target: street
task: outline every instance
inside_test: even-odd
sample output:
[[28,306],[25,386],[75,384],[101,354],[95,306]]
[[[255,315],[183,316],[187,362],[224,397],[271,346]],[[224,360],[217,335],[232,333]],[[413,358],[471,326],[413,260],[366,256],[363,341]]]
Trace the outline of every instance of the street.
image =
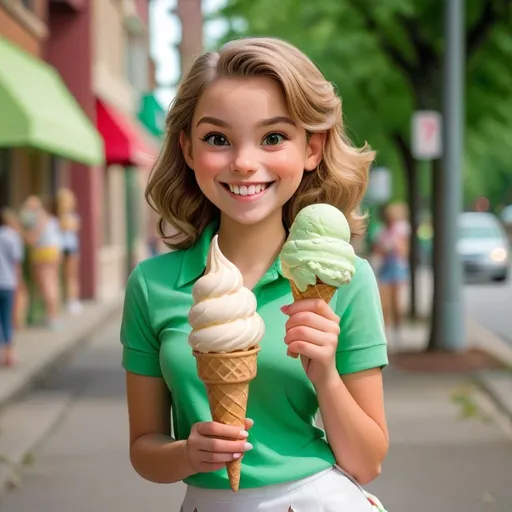
[[[510,304],[512,304],[512,278],[504,283],[495,282],[491,283],[477,283],[465,284],[463,291],[463,297],[466,314],[488,329],[492,331],[508,342],[512,344],[512,315],[510,315]],[[432,289],[432,270],[427,267],[420,267],[417,276],[418,289],[417,294],[418,310],[422,316],[427,317],[430,313]],[[408,293],[407,290],[404,294],[404,307],[407,308]]]
[[[179,484],[166,486],[150,484],[137,476],[131,468],[128,457],[127,422],[124,394],[124,377],[120,367],[121,348],[118,339],[119,318],[114,318],[111,323],[98,334],[51,378],[43,390],[34,391],[32,395],[43,392],[47,400],[59,400],[62,394],[71,391],[73,395],[64,415],[51,434],[34,453],[32,463],[27,466],[20,487],[5,493],[0,503],[0,510],[7,512],[64,512],[165,510],[178,512],[185,486]],[[484,421],[480,418],[460,419],[460,407],[452,400],[453,392],[468,392],[460,378],[420,376],[407,377],[390,368],[386,373],[387,408],[392,446],[381,476],[369,489],[378,495],[392,512],[430,512],[434,510],[453,512],[481,512],[490,511],[509,512],[512,508],[510,477],[512,473],[512,439],[493,421]],[[466,291],[474,310],[497,307],[489,303],[491,293],[487,287],[475,287]],[[511,287],[493,287],[501,292],[510,294]],[[476,303],[480,296],[483,304]]]
[[465,286],[465,297],[467,312],[475,318],[480,323],[487,328],[493,331],[505,340],[512,344],[512,316],[510,313],[510,304],[512,304],[512,280],[503,284],[499,283],[485,284],[474,284]]

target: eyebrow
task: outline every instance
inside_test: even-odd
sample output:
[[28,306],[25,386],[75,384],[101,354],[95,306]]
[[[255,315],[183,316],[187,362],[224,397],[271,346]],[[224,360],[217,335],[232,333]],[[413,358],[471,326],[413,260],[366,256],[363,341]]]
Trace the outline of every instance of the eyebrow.
[[[277,116],[272,118],[262,120],[257,122],[256,125],[258,127],[265,127],[277,124],[283,123],[291,125],[296,127],[296,123],[291,119],[285,116]],[[196,126],[198,126],[201,124],[211,124],[219,127],[226,128],[230,128],[231,126],[223,120],[213,117],[207,116],[201,118],[198,122]]]

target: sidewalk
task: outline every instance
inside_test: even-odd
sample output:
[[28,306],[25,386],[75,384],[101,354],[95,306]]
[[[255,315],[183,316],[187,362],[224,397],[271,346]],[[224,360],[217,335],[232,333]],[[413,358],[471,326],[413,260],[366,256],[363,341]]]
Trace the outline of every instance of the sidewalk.
[[[512,495],[510,487],[512,448],[509,423],[503,421],[473,375],[422,374],[401,371],[392,364],[384,372],[387,416],[390,430],[391,450],[383,468],[383,475],[367,488],[380,497],[391,512],[411,510],[418,512],[444,511],[455,512],[484,512],[488,510],[512,510]],[[47,373],[103,323],[113,318],[117,323],[120,300],[107,303],[89,303],[80,317],[65,317],[66,327],[62,332],[52,333],[42,329],[30,329],[20,334],[18,341],[20,364],[16,369],[0,369],[0,407],[36,382],[41,382]],[[0,457],[16,452],[7,459],[16,461],[12,466],[0,464],[0,493],[13,478],[13,468],[21,467],[41,438],[49,433],[57,418],[67,410],[68,399],[61,389],[49,402],[45,394],[38,403],[19,404],[13,426],[22,424],[19,418],[38,418],[38,422],[26,421],[28,432],[16,432],[9,438],[7,418],[3,417]],[[469,346],[483,349],[512,362],[512,348],[480,326],[468,321]],[[428,337],[427,324],[408,325],[404,332],[404,342],[399,346],[390,344],[389,350],[391,355],[401,351],[422,351]],[[493,382],[498,381],[497,376],[491,371]]]
[[512,438],[510,426],[504,422],[487,396],[465,375],[419,374],[398,371],[392,365],[384,372],[386,409],[390,438],[390,452],[383,465],[381,476],[368,486],[368,490],[378,496],[390,512],[446,512],[481,512],[490,511],[503,512],[512,510],[512,490],[510,485],[512,470]]
[[[512,421],[512,345],[506,342],[499,336],[475,321],[469,316],[466,321],[467,348],[477,350],[487,354],[501,363],[506,368],[502,370],[488,370],[475,372],[470,375],[470,379],[487,393],[506,416]],[[391,340],[389,342],[389,356],[403,352],[423,352],[427,346],[429,334],[429,322],[421,321],[415,324],[409,324],[404,327],[400,344],[398,345]],[[421,316],[428,318],[430,308],[428,298],[431,293],[431,284],[425,275],[419,274],[421,293],[418,293],[418,310]],[[404,303],[408,299],[404,297]]]
[[[427,512],[436,511],[463,512],[512,511],[512,491],[510,487],[510,476],[512,472],[512,346],[468,316],[466,320],[467,348],[484,352],[501,362],[508,370],[488,370],[455,374],[438,371],[429,373],[400,370],[393,362],[394,356],[404,353],[424,352],[428,342],[429,328],[427,321],[405,326],[399,344],[390,339],[389,348],[391,363],[384,373],[386,408],[391,443],[389,455],[384,463],[382,475],[367,488],[381,498],[389,511],[404,511]],[[418,312],[422,318],[429,318],[432,284],[427,272],[420,272],[418,278]],[[407,302],[407,293],[402,299]]]
[[81,315],[64,314],[62,330],[55,332],[45,328],[25,328],[16,335],[15,345],[18,364],[13,368],[0,367],[0,410],[34,385],[44,380],[45,375],[64,359],[71,354],[74,349],[121,308],[121,298],[107,301],[92,301],[83,303],[84,309]]

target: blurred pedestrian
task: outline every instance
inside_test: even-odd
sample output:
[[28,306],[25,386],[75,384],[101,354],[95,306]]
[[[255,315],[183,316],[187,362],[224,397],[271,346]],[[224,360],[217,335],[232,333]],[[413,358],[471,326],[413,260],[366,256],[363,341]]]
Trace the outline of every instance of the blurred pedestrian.
[[[20,215],[24,231],[25,240],[30,249],[29,254],[30,262],[37,288],[43,300],[45,308],[47,325],[52,329],[60,329],[59,319],[60,299],[59,272],[61,257],[62,239],[59,222],[55,215],[45,209],[41,200],[36,196],[30,196],[24,203]],[[50,209],[55,209],[50,205]]]
[[80,295],[79,284],[79,263],[80,247],[79,243],[80,217],[76,211],[76,198],[73,192],[67,188],[61,188],[57,193],[57,212],[60,224],[62,239],[63,262],[64,278],[64,288],[67,310],[74,314],[78,314],[82,312],[82,306],[79,299]]
[[380,262],[377,273],[385,324],[389,335],[396,341],[400,340],[403,315],[401,304],[402,293],[408,281],[408,261],[410,226],[408,220],[407,205],[398,202],[386,205],[381,212],[382,227],[376,237],[374,245],[374,251],[379,257]]
[[[25,325],[27,313],[28,299],[28,289],[23,270],[23,263],[18,266],[18,275],[13,314],[13,324],[16,329],[20,329]],[[25,246],[23,236],[23,231],[19,216],[15,210],[7,207],[3,209],[3,214],[4,224],[16,231],[21,241],[23,255],[25,259]]]
[[21,272],[21,263],[23,259],[23,243],[22,239],[17,231],[7,224],[9,217],[9,211],[2,210],[0,213],[0,341],[2,344],[1,363],[11,367],[15,362],[13,343],[13,335],[14,327],[13,322],[16,293]]

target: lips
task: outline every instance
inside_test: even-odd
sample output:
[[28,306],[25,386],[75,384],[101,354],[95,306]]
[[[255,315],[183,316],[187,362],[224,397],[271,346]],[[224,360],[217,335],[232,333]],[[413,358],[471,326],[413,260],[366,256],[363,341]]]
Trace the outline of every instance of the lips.
[[251,196],[256,195],[262,192],[272,185],[272,181],[267,183],[255,183],[243,185],[223,184],[232,194],[242,196]]

